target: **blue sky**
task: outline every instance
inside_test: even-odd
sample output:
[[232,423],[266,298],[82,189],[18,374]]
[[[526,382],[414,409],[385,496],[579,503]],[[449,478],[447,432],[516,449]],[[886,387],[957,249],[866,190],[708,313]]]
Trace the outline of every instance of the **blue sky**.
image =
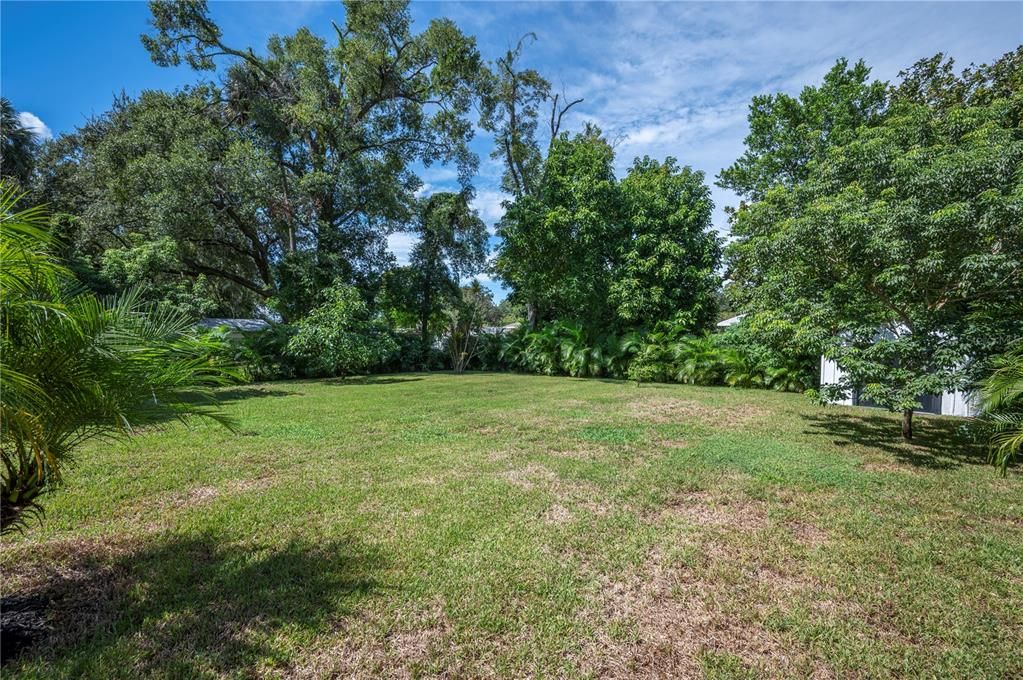
[[[425,2],[412,5],[417,27],[436,16],[449,16],[467,33],[475,35],[484,57],[494,59],[530,30],[539,37],[524,59],[572,98],[585,98],[564,124],[574,130],[587,120],[596,122],[616,141],[620,174],[636,156],[672,157],[705,172],[709,181],[741,153],[748,102],[754,94],[782,91],[796,94],[803,85],[817,82],[839,57],[867,60],[877,78],[889,79],[918,59],[941,51],[955,57],[960,66],[994,59],[1023,42],[1023,3],[655,3],[645,2],[613,3]],[[107,110],[115,93],[174,87],[197,80],[187,68],[166,69],[152,65],[138,38],[147,28],[148,10],[144,2],[3,2],[0,6],[0,90],[18,109],[31,114],[54,135],[74,129],[90,116]],[[305,24],[324,36],[331,36],[330,20],[343,18],[343,8],[336,2],[210,2],[210,6],[229,43],[262,47],[271,33],[286,34]],[[490,140],[481,133],[473,144],[481,159],[476,206],[491,226],[500,216],[499,164],[489,159]],[[441,167],[422,172],[427,191],[453,186],[454,170]],[[727,231],[723,208],[736,202],[730,193],[714,187],[716,229]],[[406,234],[394,234],[389,241],[400,261],[413,243]],[[501,298],[499,285],[487,282]]]

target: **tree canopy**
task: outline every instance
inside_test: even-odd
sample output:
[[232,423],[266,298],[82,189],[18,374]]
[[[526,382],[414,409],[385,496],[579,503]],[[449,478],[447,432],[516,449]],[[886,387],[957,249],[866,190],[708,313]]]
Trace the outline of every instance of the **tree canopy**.
[[[856,127],[831,138],[822,150],[806,157],[803,174],[781,169],[769,179],[741,185],[754,203],[744,205],[734,214],[729,262],[737,296],[759,326],[786,328],[803,342],[838,360],[847,373],[843,381],[824,390],[828,399],[858,391],[876,403],[905,413],[904,434],[911,436],[911,415],[921,396],[966,387],[985,358],[999,352],[1023,332],[1018,304],[1023,288],[1023,141],[1020,135],[1020,90],[1012,85],[1020,78],[1021,50],[990,66],[971,69],[959,78],[952,75],[950,61],[926,59],[901,76],[903,82],[891,88],[865,83],[842,91],[847,103],[838,110],[857,110],[865,92],[885,94]],[[722,175],[724,185],[736,187],[741,167],[766,166],[775,150],[762,151],[754,142],[741,162]],[[751,110],[751,126],[761,125],[763,113],[756,101]],[[783,114],[770,123],[777,130],[794,130]],[[845,67],[841,62],[829,78]]]

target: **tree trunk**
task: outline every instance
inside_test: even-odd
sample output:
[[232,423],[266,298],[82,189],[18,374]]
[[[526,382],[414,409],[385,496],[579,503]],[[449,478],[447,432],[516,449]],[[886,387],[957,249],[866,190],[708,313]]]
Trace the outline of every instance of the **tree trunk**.
[[905,409],[902,414],[902,435],[905,441],[912,440],[913,436],[912,423],[913,413],[913,409]]
[[535,331],[537,327],[539,318],[538,307],[534,303],[530,302],[526,304],[527,318],[527,326],[531,331]]

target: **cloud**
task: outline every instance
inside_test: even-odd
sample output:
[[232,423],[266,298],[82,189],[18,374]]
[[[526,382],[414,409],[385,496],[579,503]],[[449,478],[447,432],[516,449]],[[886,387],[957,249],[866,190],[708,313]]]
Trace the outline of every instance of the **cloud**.
[[472,207],[477,210],[482,220],[486,223],[491,234],[493,234],[496,223],[503,217],[504,213],[503,201],[507,200],[511,197],[499,190],[489,189],[479,189],[472,201]]
[[23,111],[18,114],[18,119],[22,126],[32,131],[38,141],[47,141],[53,139],[53,135],[50,129],[39,117],[32,113],[27,111]]
[[397,232],[388,235],[387,240],[389,250],[394,254],[397,261],[400,266],[406,266],[409,262],[411,251],[420,238],[416,234],[409,232]]

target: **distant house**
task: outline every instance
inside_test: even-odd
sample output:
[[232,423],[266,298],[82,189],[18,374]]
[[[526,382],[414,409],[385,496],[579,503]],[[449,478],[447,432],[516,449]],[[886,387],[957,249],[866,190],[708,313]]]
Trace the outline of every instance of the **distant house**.
[[[917,412],[954,416],[971,417],[978,414],[979,410],[970,392],[952,391],[936,395],[921,395],[919,399],[921,406]],[[845,374],[842,368],[834,361],[822,356],[820,360],[820,382],[822,386],[830,384],[837,384]],[[847,398],[832,403],[853,406],[877,407],[868,399],[860,395],[855,389],[852,394]]]
[[204,318],[198,322],[197,326],[201,328],[212,329],[222,327],[227,327],[234,333],[249,333],[262,331],[270,328],[270,323],[264,320],[260,319],[228,318]]
[[747,315],[741,314],[720,321],[716,323],[716,327],[721,329],[730,327],[736,325]]
[[481,333],[492,335],[501,335],[515,330],[519,328],[521,324],[517,322],[501,326],[485,326],[481,327]]

